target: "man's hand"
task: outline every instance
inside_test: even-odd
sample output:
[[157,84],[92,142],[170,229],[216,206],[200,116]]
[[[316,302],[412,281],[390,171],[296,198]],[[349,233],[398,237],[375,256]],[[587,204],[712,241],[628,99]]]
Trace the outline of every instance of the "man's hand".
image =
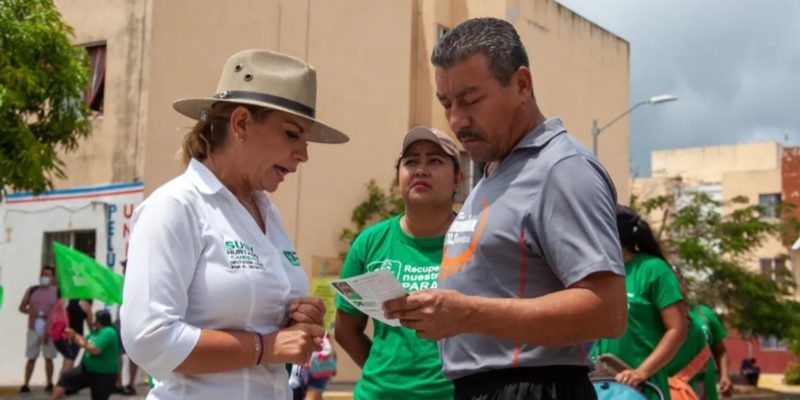
[[383,304],[386,317],[390,319],[399,318],[402,325],[408,328],[416,330],[419,337],[436,340],[454,336],[469,331],[464,320],[472,313],[467,296],[455,291],[434,289],[413,292],[404,297],[387,301]]
[[289,304],[289,311],[290,325],[297,323],[305,323],[323,326],[326,308],[322,300],[316,297],[309,296],[300,298],[292,299]]

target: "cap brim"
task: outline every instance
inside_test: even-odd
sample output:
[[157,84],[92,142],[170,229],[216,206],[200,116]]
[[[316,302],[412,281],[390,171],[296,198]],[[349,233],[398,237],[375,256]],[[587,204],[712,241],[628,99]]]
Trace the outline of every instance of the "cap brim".
[[252,105],[272,109],[279,110],[303,118],[312,122],[309,134],[309,142],[336,144],[345,143],[349,141],[349,137],[343,133],[316,119],[312,119],[307,116],[297,112],[280,106],[244,99],[227,100],[223,99],[199,98],[191,98],[187,99],[179,99],[173,103],[173,108],[183,115],[195,120],[200,120],[202,112],[209,109],[214,103],[223,102]]
[[426,128],[422,127],[414,127],[406,134],[401,151],[401,155],[404,154],[408,147],[412,144],[418,141],[423,140],[428,140],[438,144],[439,142],[438,138],[433,132]]

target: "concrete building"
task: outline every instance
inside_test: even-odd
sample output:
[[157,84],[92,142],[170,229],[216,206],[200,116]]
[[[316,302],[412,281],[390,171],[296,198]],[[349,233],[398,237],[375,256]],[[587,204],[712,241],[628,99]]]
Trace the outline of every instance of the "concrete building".
[[[793,154],[796,149],[784,149],[779,143],[772,142],[703,147],[656,151],[651,153],[651,178],[632,178],[631,191],[642,199],[670,193],[677,195],[694,192],[703,192],[709,195],[712,199],[726,203],[739,196],[746,197],[751,204],[760,204],[768,209],[767,218],[778,218],[774,213],[775,207],[783,199],[788,198],[783,193],[795,191],[799,185],[794,184],[795,189],[790,189],[790,185],[784,188],[784,175],[792,173],[784,167],[785,154]],[[749,258],[748,268],[754,271],[759,271],[763,268],[781,267],[789,254],[789,250],[779,238],[771,238]],[[732,210],[728,205],[718,211],[726,214]]]
[[[651,178],[632,178],[631,191],[642,200],[661,195],[673,195],[678,198],[691,192],[701,192],[720,202],[726,203],[739,196],[747,197],[750,204],[759,204],[765,208],[764,218],[778,220],[777,206],[782,200],[800,206],[800,148],[785,147],[775,141],[754,143],[677,149],[673,150],[655,151],[651,153]],[[737,371],[743,358],[756,357],[763,372],[782,373],[789,362],[794,361],[779,338],[742,338],[738,332],[731,332],[731,337],[725,342],[729,349],[731,371]],[[751,255],[746,265],[753,272],[762,273],[775,279],[777,270],[787,270],[798,283],[797,255],[786,245],[792,243],[794,238],[771,237]],[[732,211],[730,204],[717,210],[723,214]],[[657,223],[662,215],[649,215],[649,221]],[[795,217],[800,216],[800,211],[794,209]],[[795,298],[800,300],[800,293],[795,292]]]
[[[318,73],[317,116],[351,136],[351,143],[341,146],[313,145],[309,147],[310,161],[287,179],[273,197],[302,262],[310,273],[316,264],[335,259],[344,246],[338,239],[341,229],[350,226],[350,212],[365,196],[364,184],[372,178],[386,188],[392,180],[400,140],[410,127],[424,125],[449,130],[434,92],[434,71],[428,60],[436,38],[461,21],[478,15],[505,18],[516,26],[530,54],[536,96],[545,115],[562,117],[569,131],[589,146],[592,119],[608,120],[629,107],[629,43],[551,0],[402,0],[387,2],[364,0],[215,0],[125,1],[60,0],[56,2],[66,22],[75,28],[75,45],[90,47],[94,64],[92,137],[82,143],[78,151],[65,157],[68,179],[56,182],[57,191],[37,199],[24,194],[7,197],[0,209],[4,232],[0,255],[6,298],[0,317],[8,327],[0,353],[0,384],[18,384],[23,377],[24,317],[14,309],[26,288],[34,282],[46,258],[49,236],[95,231],[94,255],[117,270],[126,250],[125,218],[141,199],[184,169],[174,158],[182,138],[192,123],[170,107],[175,98],[213,95],[222,64],[232,53],[249,48],[266,48],[294,55],[314,65]],[[628,158],[611,155],[629,153],[628,127],[626,119],[604,133],[598,146],[601,157],[616,183],[620,199],[628,199]],[[337,380],[356,380],[359,372],[344,361]],[[28,208],[49,208],[36,214],[27,213]],[[66,199],[69,193],[81,193],[82,198]],[[34,380],[42,381],[41,362]]]

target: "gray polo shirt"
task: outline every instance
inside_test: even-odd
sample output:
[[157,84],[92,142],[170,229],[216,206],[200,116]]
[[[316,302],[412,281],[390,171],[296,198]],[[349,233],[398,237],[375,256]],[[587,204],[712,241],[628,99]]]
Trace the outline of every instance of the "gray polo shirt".
[[[534,298],[564,289],[595,272],[606,271],[625,275],[616,225],[615,209],[616,193],[611,179],[597,159],[564,130],[561,119],[550,119],[526,135],[489,177],[483,178],[470,194],[447,233],[438,286],[471,295],[498,298]],[[521,366],[566,365],[584,365],[587,357],[581,346],[555,348],[530,345],[476,334],[464,334],[438,341],[445,376],[454,379],[483,371]]]

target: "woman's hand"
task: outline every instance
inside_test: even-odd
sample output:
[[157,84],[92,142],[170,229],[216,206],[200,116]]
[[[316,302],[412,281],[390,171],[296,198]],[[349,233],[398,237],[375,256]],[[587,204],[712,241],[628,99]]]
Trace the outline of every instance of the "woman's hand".
[[75,334],[73,338],[74,343],[78,345],[79,347],[83,347],[86,345],[86,341],[85,338],[80,335]]
[[641,385],[649,376],[645,373],[639,370],[635,369],[626,369],[616,375],[615,379],[619,382],[627,385],[633,387],[637,387]]
[[298,322],[288,327],[264,336],[264,354],[262,364],[270,363],[303,365],[307,363],[313,352],[322,350],[322,342],[325,331],[321,325]]
[[733,386],[729,376],[721,376],[719,380],[719,393],[723,395],[723,397],[731,397],[733,390]]
[[77,334],[76,333],[72,328],[67,327],[65,330],[65,334],[66,334],[68,339],[73,340]]
[[318,325],[322,327],[324,323],[324,317],[326,308],[322,300],[316,297],[309,296],[294,299],[289,302],[289,326],[298,323],[304,323]]

